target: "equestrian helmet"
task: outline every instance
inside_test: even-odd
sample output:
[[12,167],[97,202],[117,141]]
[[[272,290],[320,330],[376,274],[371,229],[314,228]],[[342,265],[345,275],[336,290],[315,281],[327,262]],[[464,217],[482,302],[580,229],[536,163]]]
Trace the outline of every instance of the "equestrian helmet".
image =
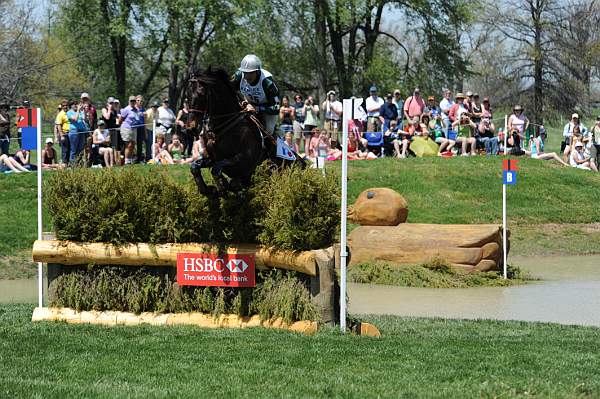
[[261,61],[256,55],[252,54],[248,54],[242,59],[239,70],[242,72],[251,72],[256,71],[261,69]]

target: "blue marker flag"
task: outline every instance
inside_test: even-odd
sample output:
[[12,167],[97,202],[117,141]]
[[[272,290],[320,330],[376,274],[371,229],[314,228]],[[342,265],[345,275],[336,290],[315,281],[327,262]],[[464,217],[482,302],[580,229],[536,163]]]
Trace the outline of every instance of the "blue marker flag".
[[516,171],[503,170],[503,184],[508,185],[515,185],[516,183],[517,174]]
[[21,129],[22,139],[22,143],[21,148],[27,150],[37,150],[37,127],[23,127]]

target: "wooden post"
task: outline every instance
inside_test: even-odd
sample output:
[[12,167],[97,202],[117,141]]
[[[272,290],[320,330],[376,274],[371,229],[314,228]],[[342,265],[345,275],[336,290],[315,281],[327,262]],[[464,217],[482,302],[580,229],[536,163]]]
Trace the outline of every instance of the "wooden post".
[[314,252],[317,265],[317,276],[311,277],[310,284],[310,289],[312,298],[321,316],[322,322],[329,324],[336,324],[339,319],[339,314],[340,304],[339,302],[340,288],[337,277],[335,259],[335,252],[333,246],[326,249],[312,251]]

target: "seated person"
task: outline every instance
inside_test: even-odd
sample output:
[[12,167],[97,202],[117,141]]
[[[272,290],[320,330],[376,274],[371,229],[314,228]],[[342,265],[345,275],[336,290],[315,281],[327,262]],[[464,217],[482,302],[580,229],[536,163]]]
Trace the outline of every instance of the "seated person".
[[507,137],[507,150],[508,154],[517,156],[521,156],[526,154],[524,150],[520,147],[523,139],[523,135],[516,129],[513,129],[511,133]]
[[168,164],[174,164],[173,158],[172,158],[170,153],[167,151],[167,147],[165,143],[165,133],[159,133],[157,137],[157,142],[153,144],[153,162],[157,164],[167,165]]
[[451,151],[456,143],[454,140],[450,140],[445,137],[446,124],[442,118],[441,114],[437,113],[429,123],[429,128],[430,134],[433,140],[439,145],[438,156],[442,156],[444,152]]
[[462,148],[461,156],[469,156],[467,150],[469,144],[471,146],[471,150],[470,155],[475,157],[476,153],[476,140],[472,134],[473,130],[477,128],[476,124],[474,123],[466,113],[462,113],[459,119],[458,119],[452,123],[452,128],[457,131],[457,135],[456,142],[461,144]]
[[44,148],[42,151],[42,169],[50,170],[51,169],[57,169],[62,166],[56,163],[57,158],[56,151],[53,147],[53,139],[49,137],[46,139],[46,143]]
[[5,154],[0,154],[0,172],[9,173],[11,171],[15,173],[30,172],[11,157]]
[[284,141],[294,152],[299,153],[299,149],[298,145],[294,139],[293,132],[294,131],[286,131],[285,135],[284,136]]
[[322,131],[318,128],[313,128],[311,137],[309,141],[309,147],[307,152],[304,156],[307,158],[326,157],[331,151],[331,140],[329,136],[326,131]]
[[[348,139],[347,155],[349,160],[370,159],[376,159],[377,155],[370,151],[366,148],[361,146],[357,136],[353,134],[349,134]],[[342,159],[343,155],[342,151],[334,147],[329,153],[326,160],[338,160]]]
[[19,149],[12,158],[23,167],[28,170],[35,170],[38,168],[34,165],[30,165],[30,151],[28,150],[23,149]]
[[549,160],[555,160],[564,165],[564,166],[568,166],[555,152],[549,153],[544,153],[544,138],[538,131],[537,136],[531,137],[530,142],[530,150],[524,153],[534,159]]
[[495,127],[493,123],[489,118],[484,117],[481,120],[479,124],[478,123],[476,138],[482,145],[485,150],[487,155],[497,155],[498,151],[498,137],[494,137],[495,131]]
[[111,146],[111,137],[109,129],[105,129],[105,123],[101,118],[98,122],[98,128],[93,132],[92,139],[92,149],[97,151],[99,156],[103,157],[105,166],[108,167],[113,167],[115,162],[114,159],[114,152]]
[[570,165],[576,168],[588,170],[591,170],[590,165],[590,156],[586,153],[584,145],[582,141],[577,141],[574,145],[574,150],[571,151],[570,160]]
[[[388,128],[384,132],[384,148],[386,153],[389,154],[394,151],[394,141],[398,139],[398,124],[397,120],[390,120]],[[361,139],[361,143],[366,148],[366,139],[364,139],[364,143]]]
[[[414,117],[405,128],[404,131],[399,131],[397,140],[392,141],[395,149],[396,155],[399,158],[406,158],[410,142],[413,136],[420,134],[420,122],[418,117]],[[402,150],[400,150],[400,142],[402,145]]]
[[174,163],[179,164],[184,163],[183,154],[185,149],[183,145],[180,140],[179,134],[174,134],[172,137],[172,143],[168,147],[168,152],[171,156]]

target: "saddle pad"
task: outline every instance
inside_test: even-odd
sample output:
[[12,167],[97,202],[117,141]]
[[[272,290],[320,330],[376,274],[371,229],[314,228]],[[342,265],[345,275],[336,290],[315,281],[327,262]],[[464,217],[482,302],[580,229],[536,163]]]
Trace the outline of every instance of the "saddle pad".
[[277,137],[277,149],[276,156],[283,159],[288,160],[292,160],[292,161],[296,159],[295,155],[292,149],[286,144],[284,140],[279,137]]

